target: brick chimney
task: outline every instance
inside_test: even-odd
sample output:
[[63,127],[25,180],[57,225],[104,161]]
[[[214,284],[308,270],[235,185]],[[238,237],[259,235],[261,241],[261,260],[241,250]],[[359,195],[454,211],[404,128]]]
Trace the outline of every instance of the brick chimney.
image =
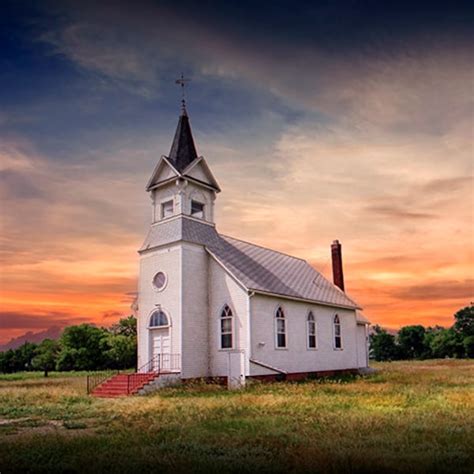
[[334,240],[331,246],[332,261],[333,279],[334,284],[339,287],[343,291],[345,291],[344,286],[344,281],[342,261],[342,254],[341,245],[338,240]]

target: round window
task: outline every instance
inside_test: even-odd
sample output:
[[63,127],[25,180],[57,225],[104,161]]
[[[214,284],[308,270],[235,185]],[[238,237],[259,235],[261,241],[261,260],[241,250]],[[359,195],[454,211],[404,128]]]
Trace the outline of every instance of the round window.
[[157,290],[161,290],[165,287],[167,279],[165,273],[161,272],[159,272],[154,276],[153,280],[153,284],[154,286]]

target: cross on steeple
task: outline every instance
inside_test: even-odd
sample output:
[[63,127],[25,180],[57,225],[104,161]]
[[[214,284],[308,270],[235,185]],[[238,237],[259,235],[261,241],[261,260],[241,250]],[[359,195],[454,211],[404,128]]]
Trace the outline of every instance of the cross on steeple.
[[182,115],[187,115],[186,110],[185,91],[185,87],[188,82],[190,82],[190,79],[185,78],[183,74],[184,73],[182,73],[180,78],[175,81],[175,83],[180,85],[181,87],[182,94],[181,105]]

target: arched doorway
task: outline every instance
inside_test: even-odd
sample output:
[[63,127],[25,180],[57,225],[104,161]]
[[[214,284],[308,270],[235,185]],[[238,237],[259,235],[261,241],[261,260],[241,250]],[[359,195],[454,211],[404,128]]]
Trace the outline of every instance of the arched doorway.
[[171,327],[168,315],[163,310],[159,309],[154,311],[150,317],[149,328],[149,342],[151,367],[150,368],[151,371],[170,370],[171,345],[171,339],[170,335]]

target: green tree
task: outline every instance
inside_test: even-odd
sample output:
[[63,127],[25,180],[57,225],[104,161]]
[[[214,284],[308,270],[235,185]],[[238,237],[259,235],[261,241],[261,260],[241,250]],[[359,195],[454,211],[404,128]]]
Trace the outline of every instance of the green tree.
[[461,309],[454,315],[455,321],[453,328],[456,332],[462,335],[463,337],[474,336],[474,306],[472,305]]
[[34,356],[37,345],[26,341],[23,345],[16,349],[11,349],[1,354],[3,354],[0,360],[0,372],[9,373],[28,370],[32,370],[32,360]]
[[96,327],[89,324],[81,324],[81,325],[66,327],[60,340],[61,348],[57,361],[57,370],[96,370],[104,368],[106,365],[107,359],[104,353],[104,341],[107,337],[108,333],[105,329]]
[[131,315],[130,317],[120,319],[118,323],[112,326],[111,331],[113,334],[126,336],[129,337],[137,337],[137,321],[135,317]]
[[430,342],[431,353],[434,358],[459,357],[462,357],[464,350],[461,337],[451,328],[449,329],[443,329],[437,332],[433,337]]
[[0,371],[4,373],[12,373],[21,370],[17,356],[17,352],[12,349],[8,350],[0,354]]
[[137,346],[136,337],[132,336],[127,336],[120,334],[110,334],[106,341],[106,349],[105,354],[108,360],[108,367],[116,369],[122,369],[136,367],[137,353]]
[[400,350],[400,354],[401,358],[406,359],[420,358],[429,351],[424,342],[426,329],[420,325],[414,325],[412,326],[405,326],[400,329],[398,335],[398,343]]
[[370,336],[370,354],[375,360],[380,361],[394,360],[398,358],[398,350],[394,336],[390,334],[384,329],[377,325],[373,327],[374,332]]
[[67,371],[76,370],[78,363],[77,361],[85,356],[77,354],[79,350],[67,347],[62,347],[57,357],[56,364],[56,370],[61,371]]
[[437,326],[426,328],[424,336],[424,340],[425,352],[422,356],[422,358],[426,359],[436,357],[433,355],[432,348],[432,343],[433,339],[437,336],[440,331],[444,331],[446,329],[441,326],[435,325]]
[[35,355],[32,361],[32,365],[36,370],[40,370],[44,371],[44,376],[47,377],[48,376],[48,372],[54,370],[57,360],[60,348],[59,342],[54,340],[48,339],[44,339],[38,346],[35,351]]
[[469,358],[474,358],[474,336],[470,336],[464,337],[463,342],[465,356]]

